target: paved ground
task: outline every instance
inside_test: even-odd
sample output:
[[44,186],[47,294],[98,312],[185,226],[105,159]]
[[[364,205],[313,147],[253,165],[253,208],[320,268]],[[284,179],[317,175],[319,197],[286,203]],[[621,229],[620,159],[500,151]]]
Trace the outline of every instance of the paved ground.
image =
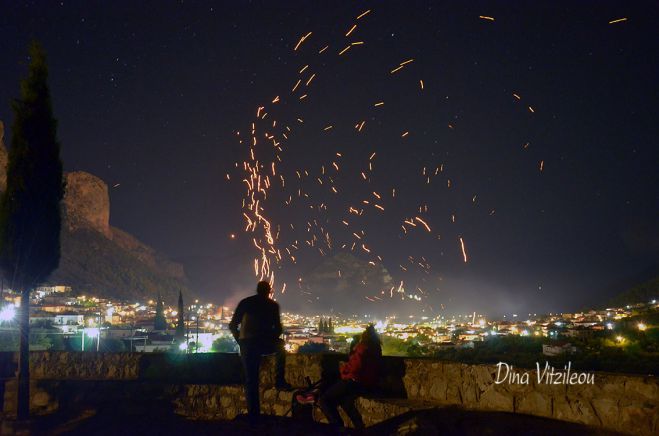
[[[192,435],[331,435],[336,433],[328,425],[265,415],[261,424],[256,427],[249,426],[242,416],[230,421],[195,421],[187,420],[169,413],[162,413],[156,409],[131,412],[119,406],[93,410],[83,410],[75,413],[61,414],[35,418],[26,426],[16,426],[8,421],[3,423],[3,434],[18,432],[39,435],[175,435],[179,436]],[[507,436],[524,435],[565,435],[569,436],[606,435],[614,434],[579,425],[529,416],[490,412],[473,412],[452,408],[444,408],[417,412],[397,417],[372,427],[361,433],[348,431],[348,434],[383,435],[403,434],[414,435],[503,435]]]

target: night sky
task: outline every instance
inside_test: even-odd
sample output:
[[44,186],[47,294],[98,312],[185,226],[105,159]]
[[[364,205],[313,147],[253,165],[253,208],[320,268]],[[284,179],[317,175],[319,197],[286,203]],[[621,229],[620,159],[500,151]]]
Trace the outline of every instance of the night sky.
[[[246,233],[241,206],[246,190],[242,162],[250,160],[251,126],[261,105],[256,152],[264,178],[277,151],[264,132],[278,135],[282,150],[263,211],[278,232],[277,249],[294,246],[295,265],[286,254],[274,268],[277,290],[286,281],[286,294],[277,296],[284,308],[348,312],[449,314],[476,311],[490,314],[565,311],[599,303],[656,270],[659,258],[658,34],[659,8],[656,2],[335,2],[173,2],[5,1],[0,16],[0,119],[11,125],[10,99],[18,96],[18,81],[26,72],[28,44],[34,37],[42,42],[49,57],[51,89],[65,169],[89,171],[105,180],[111,188],[111,223],[184,264],[195,290],[212,301],[231,304],[254,289],[254,258],[260,256],[251,239],[263,242],[263,232]],[[354,257],[395,285],[420,298],[402,304],[399,293],[367,284],[334,294],[339,279],[307,284],[308,277],[321,275],[336,254],[348,252],[355,241]],[[414,221],[416,228],[403,222],[420,216],[431,230]],[[359,216],[347,212],[350,205],[364,212]],[[303,242],[317,235],[314,248]],[[329,231],[332,249],[322,241]],[[459,237],[465,243],[465,263]],[[293,50],[301,37],[312,34]]]

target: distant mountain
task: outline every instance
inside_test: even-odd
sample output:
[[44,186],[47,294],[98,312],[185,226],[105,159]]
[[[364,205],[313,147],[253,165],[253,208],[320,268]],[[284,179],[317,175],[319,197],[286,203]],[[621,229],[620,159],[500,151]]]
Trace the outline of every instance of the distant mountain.
[[642,302],[645,303],[653,299],[659,298],[659,276],[630,288],[616,296],[609,301],[608,307],[619,307]]
[[[71,286],[75,293],[130,301],[153,299],[159,291],[167,303],[174,304],[180,289],[187,295],[192,296],[183,266],[170,260],[123,230],[110,226],[110,201],[107,183],[92,174],[80,171],[65,174],[66,189],[62,207],[63,221],[61,236],[61,254],[60,267],[49,277],[49,283]],[[6,188],[7,151],[3,144],[4,126],[0,120],[0,191]]]
[[167,304],[174,304],[179,290],[183,290],[184,294],[191,295],[184,278],[174,276],[142,261],[133,253],[102,234],[89,228],[80,228],[72,231],[65,227],[61,234],[61,246],[62,254],[59,267],[51,276],[49,280],[50,284],[64,284],[72,286],[76,294],[83,294],[137,302],[155,298],[159,291]]

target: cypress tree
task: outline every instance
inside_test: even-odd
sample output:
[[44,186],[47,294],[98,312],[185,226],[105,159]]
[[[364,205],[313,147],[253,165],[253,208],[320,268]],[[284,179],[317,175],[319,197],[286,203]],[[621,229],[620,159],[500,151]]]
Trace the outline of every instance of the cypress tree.
[[176,340],[180,342],[184,339],[185,334],[184,313],[184,307],[182,293],[183,292],[179,291],[178,304],[178,318],[176,328]]
[[154,330],[167,330],[168,324],[167,326],[167,321],[164,314],[164,305],[160,294],[159,292],[157,296],[156,311],[154,323]]
[[52,271],[58,267],[60,258],[60,233],[61,225],[60,204],[64,191],[60,145],[57,139],[57,123],[53,116],[50,93],[47,82],[48,72],[45,53],[40,45],[34,41],[30,48],[30,62],[27,78],[21,81],[20,98],[12,102],[14,117],[7,172],[7,187],[0,200],[0,267],[13,288],[21,291],[21,304],[19,312],[20,343],[19,350],[17,410],[17,419],[27,419],[29,414],[29,299],[31,290],[44,282]]

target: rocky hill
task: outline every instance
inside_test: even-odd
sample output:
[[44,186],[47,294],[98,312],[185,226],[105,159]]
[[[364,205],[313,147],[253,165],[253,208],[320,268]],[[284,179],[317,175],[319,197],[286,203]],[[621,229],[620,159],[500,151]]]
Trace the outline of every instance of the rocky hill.
[[[78,171],[65,174],[66,188],[62,205],[63,219],[61,238],[61,254],[60,267],[50,276],[50,284],[63,284],[71,286],[75,293],[126,300],[153,299],[159,291],[167,303],[174,304],[180,289],[190,296],[186,275],[182,265],[172,261],[128,233],[110,225],[110,200],[107,183],[92,174]],[[3,143],[4,127],[0,120],[0,191],[6,188],[7,151]]]

